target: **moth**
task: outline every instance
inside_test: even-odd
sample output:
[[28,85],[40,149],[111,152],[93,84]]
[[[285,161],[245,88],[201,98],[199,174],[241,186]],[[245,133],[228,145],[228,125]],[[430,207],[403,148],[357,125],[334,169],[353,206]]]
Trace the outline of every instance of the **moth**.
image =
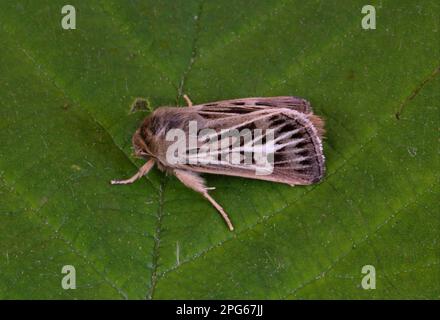
[[[292,96],[260,97],[226,100],[196,105],[184,94],[188,107],[159,107],[147,117],[143,121],[132,137],[132,142],[135,156],[145,159],[145,163],[134,176],[126,180],[112,180],[110,184],[130,184],[147,174],[155,164],[162,171],[173,175],[186,186],[199,193],[217,209],[232,232],[234,227],[227,213],[211,196],[208,191],[214,189],[207,187],[201,173],[225,175],[264,180],[291,185],[307,185],[319,182],[325,174],[325,158],[323,154],[322,142],[324,131],[324,121],[313,113],[311,105],[307,100]],[[170,140],[169,133],[174,131],[183,133],[188,139],[176,147],[176,134]]]

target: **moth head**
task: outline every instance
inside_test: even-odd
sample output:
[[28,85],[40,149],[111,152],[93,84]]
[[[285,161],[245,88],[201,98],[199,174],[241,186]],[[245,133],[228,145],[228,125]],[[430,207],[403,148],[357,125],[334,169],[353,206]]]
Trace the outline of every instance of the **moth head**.
[[141,128],[137,129],[132,138],[132,143],[134,150],[134,155],[139,158],[147,158],[151,156],[152,155],[149,149],[145,140],[145,137],[142,136]]
[[150,115],[144,119],[140,127],[134,134],[132,138],[132,142],[134,150],[134,155],[141,158],[151,158],[149,157],[157,158],[158,155],[164,147],[164,141],[166,137],[166,134],[170,128],[177,128],[183,122],[179,113],[175,110],[178,108],[159,107]]

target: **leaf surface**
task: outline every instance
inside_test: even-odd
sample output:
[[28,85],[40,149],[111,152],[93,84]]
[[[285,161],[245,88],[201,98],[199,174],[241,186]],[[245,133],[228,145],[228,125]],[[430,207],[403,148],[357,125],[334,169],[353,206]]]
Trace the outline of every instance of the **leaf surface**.
[[[438,203],[439,193],[439,1],[374,2],[377,12],[377,29],[368,31],[361,28],[363,2],[297,1],[70,1],[77,11],[76,30],[61,29],[63,0],[27,1],[1,1],[0,24],[0,130],[0,255],[0,298],[101,298],[119,299],[232,298],[285,299],[308,298],[440,298],[439,252],[440,248]],[[195,103],[254,96],[296,95],[310,100],[317,114],[325,117],[327,134],[324,144],[328,173],[321,184],[304,187],[290,187],[274,183],[219,176],[207,176],[209,186],[217,187],[212,194],[230,215],[237,229],[230,233],[215,210],[203,198],[155,169],[146,178],[130,186],[109,186],[109,179],[130,177],[142,163],[131,156],[131,136],[146,112],[132,112],[130,105],[137,96],[147,98],[149,107],[183,104],[182,93],[188,94]],[[61,286],[63,265],[76,267],[77,290],[64,290]],[[363,265],[373,265],[376,270],[376,290],[364,290],[361,286]]]

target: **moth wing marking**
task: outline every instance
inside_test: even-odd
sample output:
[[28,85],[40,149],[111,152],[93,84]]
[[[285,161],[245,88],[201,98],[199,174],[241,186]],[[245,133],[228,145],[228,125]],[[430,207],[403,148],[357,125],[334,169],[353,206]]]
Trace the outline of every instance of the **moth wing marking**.
[[239,99],[226,100],[208,103],[194,106],[194,108],[197,108],[200,115],[208,119],[229,117],[265,109],[280,108],[285,108],[308,114],[308,113],[312,113],[312,108],[310,102],[302,98],[291,96],[280,96],[278,97],[258,97]]
[[[243,159],[240,154],[240,163],[231,163],[230,158],[226,160],[221,157],[231,151],[237,151],[233,148],[225,149],[219,143],[210,153],[198,154],[198,165],[191,165],[191,170],[198,172],[216,173],[225,175],[242,176],[255,179],[275,181],[291,184],[309,184],[319,181],[323,176],[325,169],[324,164],[325,160],[322,151],[322,143],[318,130],[314,125],[320,117],[314,116],[313,121],[309,119],[309,115],[286,108],[254,111],[250,114],[243,114],[227,122],[227,128],[225,120],[217,119],[210,121],[210,128],[216,129],[216,135],[220,136],[220,131],[236,129],[259,128],[266,130],[263,139],[267,137],[268,128],[275,130],[275,138],[271,145],[263,144],[267,151],[273,152],[274,160],[273,172],[268,175],[256,175],[254,171],[259,168],[253,159],[251,163],[242,163]],[[256,153],[255,143],[261,138],[252,137],[251,143],[240,142],[239,146],[242,152]],[[221,137],[216,141],[222,141]]]

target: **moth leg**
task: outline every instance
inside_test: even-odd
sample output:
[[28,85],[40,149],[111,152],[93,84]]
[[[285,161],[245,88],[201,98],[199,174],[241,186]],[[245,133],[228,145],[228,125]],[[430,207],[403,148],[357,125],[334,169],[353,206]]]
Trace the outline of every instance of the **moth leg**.
[[130,178],[125,180],[111,180],[111,182],[109,182],[113,185],[118,184],[130,184],[141,178],[143,176],[147,174],[151,169],[154,165],[154,159],[150,159],[139,169],[137,173]]
[[175,169],[174,172],[175,176],[186,186],[203,195],[219,212],[225,221],[231,231],[235,230],[227,214],[224,210],[208,193],[211,188],[206,188],[204,179],[197,174],[192,172],[183,170]]
[[183,97],[185,100],[188,106],[188,107],[192,107],[193,105],[193,104],[189,97],[187,96],[189,95],[184,94]]

